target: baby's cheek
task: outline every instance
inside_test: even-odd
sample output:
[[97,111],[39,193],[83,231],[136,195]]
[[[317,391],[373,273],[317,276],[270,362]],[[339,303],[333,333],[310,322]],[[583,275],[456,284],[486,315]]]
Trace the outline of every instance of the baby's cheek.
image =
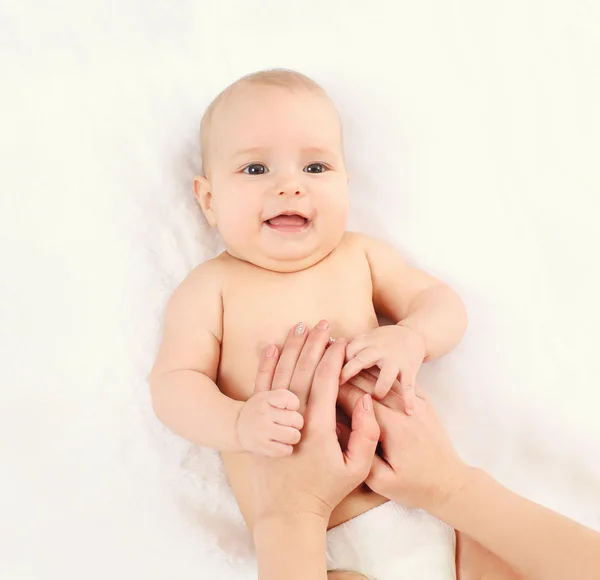
[[253,225],[256,230],[256,224],[259,219],[250,208],[243,205],[232,206],[232,207],[228,208],[222,222],[223,228],[226,232],[229,239],[236,240],[243,240],[252,233]]

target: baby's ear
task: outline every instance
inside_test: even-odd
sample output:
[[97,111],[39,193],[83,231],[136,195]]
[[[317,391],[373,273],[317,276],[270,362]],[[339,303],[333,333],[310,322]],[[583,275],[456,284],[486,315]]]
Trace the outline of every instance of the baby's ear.
[[212,207],[212,197],[210,183],[206,177],[197,175],[194,178],[193,184],[194,194],[208,222],[212,227],[216,227],[216,221]]

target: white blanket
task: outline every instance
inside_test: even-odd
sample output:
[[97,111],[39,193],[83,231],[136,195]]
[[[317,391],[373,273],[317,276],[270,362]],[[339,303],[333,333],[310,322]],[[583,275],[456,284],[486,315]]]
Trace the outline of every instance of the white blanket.
[[198,166],[197,128],[204,107],[227,83],[250,71],[275,65],[299,69],[323,84],[338,104],[345,123],[348,164],[351,172],[352,227],[393,241],[414,263],[448,280],[464,297],[472,320],[466,339],[452,355],[423,369],[420,380],[435,399],[460,453],[521,493],[600,529],[600,357],[597,352],[600,321],[599,227],[600,84],[598,70],[600,12],[593,1],[546,0],[390,2],[226,0],[217,2],[112,0],[60,3],[0,0],[0,371],[0,578],[10,580],[255,578],[252,548],[215,453],[193,448],[166,431],[152,415],[146,380],[159,337],[161,312],[171,291],[194,265],[218,251],[219,241],[204,226],[191,194],[191,179]]

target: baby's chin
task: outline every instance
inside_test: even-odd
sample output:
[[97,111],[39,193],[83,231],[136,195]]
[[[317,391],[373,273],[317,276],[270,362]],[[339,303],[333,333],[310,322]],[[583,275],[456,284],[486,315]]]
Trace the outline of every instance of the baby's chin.
[[331,247],[321,247],[315,248],[310,251],[304,250],[300,248],[270,248],[267,250],[259,250],[258,248],[252,252],[242,252],[238,253],[227,249],[232,256],[245,261],[263,269],[280,273],[290,273],[302,271],[315,265],[329,255],[336,246]]

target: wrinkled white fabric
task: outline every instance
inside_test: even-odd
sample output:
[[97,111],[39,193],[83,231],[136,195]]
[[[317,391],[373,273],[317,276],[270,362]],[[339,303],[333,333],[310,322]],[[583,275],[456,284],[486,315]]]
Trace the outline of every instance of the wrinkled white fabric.
[[327,536],[327,566],[329,570],[346,570],[360,573],[374,580],[455,580],[455,534],[453,529],[422,510],[406,508],[392,502],[387,502],[364,513],[328,531]]

